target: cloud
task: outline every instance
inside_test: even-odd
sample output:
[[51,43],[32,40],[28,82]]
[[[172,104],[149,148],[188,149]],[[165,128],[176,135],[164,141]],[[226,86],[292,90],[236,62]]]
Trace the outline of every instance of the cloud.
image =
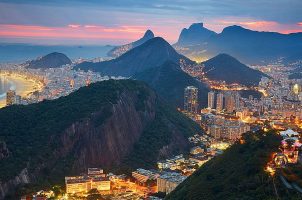
[[[176,41],[182,28],[187,27],[192,23],[197,22],[204,22],[210,28],[219,32],[226,26],[236,24],[255,30],[287,32],[291,30],[300,32],[302,19],[301,10],[302,4],[302,0],[250,0],[246,1],[242,0],[177,0],[102,0],[63,0],[42,1],[38,0],[0,0],[0,24],[9,24],[44,27],[49,28],[67,27],[75,29],[79,31],[91,33],[96,32],[112,33],[116,31],[119,33],[126,30],[122,36],[126,42],[133,38],[133,34],[142,34],[145,29],[152,29],[157,35],[162,36],[172,43]],[[116,43],[115,39],[108,40],[109,43]]]

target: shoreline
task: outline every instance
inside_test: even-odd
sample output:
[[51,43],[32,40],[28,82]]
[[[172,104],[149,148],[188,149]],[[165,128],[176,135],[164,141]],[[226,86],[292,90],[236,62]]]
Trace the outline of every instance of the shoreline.
[[[9,75],[5,74],[0,74],[0,76],[7,78],[8,80],[12,82],[15,88],[16,94],[21,96],[22,98],[26,97],[33,92],[39,90],[40,88],[35,81],[31,79],[27,79],[24,77],[14,74]],[[2,96],[4,97],[0,97],[0,108],[2,108],[6,106],[6,95]]]

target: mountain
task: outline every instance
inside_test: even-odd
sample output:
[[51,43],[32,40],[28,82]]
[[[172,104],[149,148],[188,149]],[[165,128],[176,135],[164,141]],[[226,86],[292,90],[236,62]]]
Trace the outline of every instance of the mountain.
[[180,43],[177,48],[178,48],[179,52],[187,56],[198,53],[200,57],[212,57],[220,53],[226,53],[232,55],[246,63],[255,64],[267,63],[282,58],[286,60],[290,60],[292,62],[302,59],[301,53],[302,51],[302,33],[283,34],[274,32],[263,32],[250,30],[237,25],[224,28],[222,32],[211,36],[201,44],[199,42],[189,45]]
[[206,41],[212,36],[215,36],[217,33],[208,29],[203,26],[203,23],[194,23],[188,28],[189,29],[185,28],[182,30],[177,43],[175,44],[178,45],[185,46],[196,45],[201,44]]
[[149,69],[145,71],[135,75],[131,78],[141,80],[147,83],[153,88],[155,89],[155,91],[169,102],[177,107],[183,107],[184,101],[184,88],[188,86],[196,86],[199,90],[199,103],[200,107],[205,107],[207,103],[207,94],[209,90],[206,85],[198,81],[183,71],[179,66],[179,65],[171,61],[167,61],[159,67]]
[[186,61],[186,63],[192,63],[194,62],[183,56],[177,53],[171,45],[162,38],[156,37],[151,39],[139,46],[129,51],[117,58],[112,60],[101,62],[96,63],[88,62],[84,62],[74,67],[79,68],[84,70],[88,70],[97,71],[107,75],[115,76],[119,76],[130,77],[137,73],[141,72],[147,69],[159,66],[169,59],[177,63],[182,59]]
[[220,54],[202,63],[204,66],[204,71],[206,72],[206,76],[211,80],[224,81],[229,84],[232,83],[237,83],[248,86],[253,86],[258,85],[258,84],[261,79],[261,77],[265,76],[268,77],[267,75],[257,70],[252,69],[238,61],[238,60],[231,56],[226,54]]
[[43,188],[55,184],[64,184],[64,176],[80,174],[89,167],[100,167],[112,171],[120,169],[124,173],[128,170],[140,167],[155,168],[157,160],[188,149],[189,145],[187,137],[201,131],[199,126],[176,110],[171,108],[160,99],[152,89],[142,82],[130,80],[111,80],[94,83],[87,87],[83,87],[67,96],[55,100],[42,102],[25,106],[16,105],[0,109],[0,152],[4,152],[0,158],[0,200],[9,193],[19,188],[18,194],[26,188]]
[[63,66],[61,65],[71,64],[71,60],[64,54],[63,53],[53,52],[35,60],[33,60],[29,62],[27,67],[30,68],[55,68]]
[[134,42],[124,45],[116,47],[111,50],[106,54],[111,57],[118,57],[128,51],[142,44],[150,39],[154,38],[154,34],[151,30],[147,30],[142,38]]
[[[263,170],[270,159],[273,152],[278,152],[278,148],[282,139],[275,133],[267,133],[260,132],[256,133],[248,133],[243,136],[245,144],[236,143],[228,149],[221,155],[214,158],[204,165],[182,183],[169,195],[164,200],[210,200],[223,199],[227,200],[242,199],[250,200],[255,199],[267,200],[276,199],[301,199],[301,194],[296,194],[295,190],[287,190],[285,185],[281,181],[279,176],[277,173],[273,178]],[[278,194],[276,197],[274,186],[275,186]]]

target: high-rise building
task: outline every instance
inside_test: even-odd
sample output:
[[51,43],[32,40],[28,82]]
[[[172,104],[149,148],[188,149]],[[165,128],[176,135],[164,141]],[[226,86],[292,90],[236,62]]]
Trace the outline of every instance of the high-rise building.
[[221,112],[223,109],[224,96],[223,93],[218,93],[217,95],[217,99],[216,110],[219,112]]
[[215,92],[212,91],[208,93],[208,108],[213,109],[215,106],[214,102],[215,104]]
[[185,88],[184,95],[184,110],[190,113],[197,113],[198,111],[198,88],[197,88],[193,86],[189,86]]
[[239,92],[235,92],[235,109],[238,110],[239,110],[241,106],[240,103],[240,96]]
[[15,104],[16,94],[17,93],[13,90],[8,90],[6,94],[6,105],[9,106]]
[[234,111],[235,109],[235,98],[233,93],[231,92],[229,92],[225,94],[225,107],[227,112],[230,113]]

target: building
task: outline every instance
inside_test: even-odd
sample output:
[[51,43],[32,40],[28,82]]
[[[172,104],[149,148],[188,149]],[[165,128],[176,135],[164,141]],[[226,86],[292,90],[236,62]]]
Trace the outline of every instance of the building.
[[108,177],[104,174],[102,169],[98,168],[88,168],[88,174],[84,176],[65,177],[66,191],[66,193],[70,194],[71,193],[86,193],[90,191],[92,189],[96,189],[99,191],[110,191],[111,187],[111,183]]
[[198,89],[196,87],[192,86],[189,86],[185,88],[184,97],[184,110],[188,112],[189,113],[196,114],[198,111]]
[[8,90],[6,94],[6,105],[9,106],[15,104],[16,96],[16,92],[13,90]]
[[212,91],[208,93],[208,108],[213,109],[214,109],[215,105],[215,92]]
[[132,172],[132,177],[136,179],[138,182],[143,184],[145,183],[149,180],[156,180],[158,178],[159,174],[152,172],[152,171],[139,168],[140,169],[136,169],[138,170]]
[[226,110],[228,113],[232,113],[235,109],[235,95],[234,97],[233,93],[229,92],[225,95],[225,106]]
[[220,112],[223,110],[224,106],[223,105],[224,101],[224,97],[223,93],[218,93],[217,96],[217,100],[216,109],[219,113]]
[[186,179],[187,178],[179,173],[169,172],[164,172],[157,178],[157,182],[158,192],[162,192],[168,194],[174,190],[178,185]]

